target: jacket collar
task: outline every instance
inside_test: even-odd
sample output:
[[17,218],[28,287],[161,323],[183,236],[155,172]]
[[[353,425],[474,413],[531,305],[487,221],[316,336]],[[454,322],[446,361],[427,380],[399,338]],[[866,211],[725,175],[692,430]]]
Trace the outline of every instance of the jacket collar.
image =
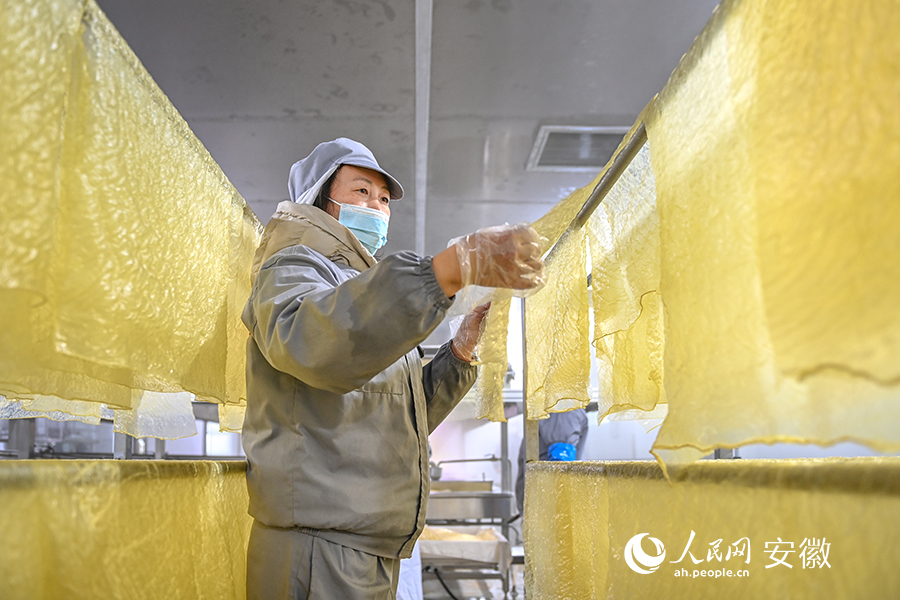
[[344,264],[361,272],[376,264],[376,260],[362,245],[352,232],[326,212],[314,206],[298,204],[290,201],[280,202],[266,227],[254,258],[251,274],[251,282],[255,282],[256,276],[266,260],[279,251],[294,245],[304,245],[318,252],[332,261]]

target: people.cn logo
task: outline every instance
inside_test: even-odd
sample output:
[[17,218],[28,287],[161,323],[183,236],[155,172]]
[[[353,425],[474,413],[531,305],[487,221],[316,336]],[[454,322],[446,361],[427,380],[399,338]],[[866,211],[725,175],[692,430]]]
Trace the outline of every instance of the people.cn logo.
[[641,546],[641,540],[649,533],[641,533],[631,538],[627,543],[625,547],[625,559],[629,567],[638,574],[649,574],[657,570],[659,566],[665,559],[665,549],[663,543],[657,538],[649,537],[648,539],[655,545],[657,556],[651,556],[644,552]]

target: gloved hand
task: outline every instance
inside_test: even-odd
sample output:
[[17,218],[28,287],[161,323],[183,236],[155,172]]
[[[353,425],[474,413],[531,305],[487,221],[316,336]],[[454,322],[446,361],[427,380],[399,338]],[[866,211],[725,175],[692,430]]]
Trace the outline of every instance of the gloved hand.
[[452,240],[448,245],[455,245],[460,268],[462,286],[471,285],[522,290],[534,288],[543,283],[543,269],[541,239],[537,232],[527,224],[505,225],[481,229],[471,234]]
[[483,321],[492,303],[488,303],[475,307],[471,312],[467,314],[451,342],[451,350],[458,359],[468,362],[472,362],[474,354],[482,329]]
[[577,460],[577,454],[576,447],[572,444],[561,442],[556,442],[548,446],[548,459],[551,461],[573,461]]

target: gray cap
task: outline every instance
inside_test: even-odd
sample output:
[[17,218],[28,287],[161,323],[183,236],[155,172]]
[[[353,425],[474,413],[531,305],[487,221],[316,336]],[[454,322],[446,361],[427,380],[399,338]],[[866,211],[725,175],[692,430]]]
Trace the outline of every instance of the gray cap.
[[403,188],[397,180],[379,166],[372,152],[362,144],[347,138],[339,138],[332,141],[321,143],[305,158],[295,163],[291,168],[288,185],[290,199],[294,202],[302,204],[312,204],[325,181],[342,165],[350,165],[370,169],[383,174],[390,192],[391,199],[395,200],[403,198]]

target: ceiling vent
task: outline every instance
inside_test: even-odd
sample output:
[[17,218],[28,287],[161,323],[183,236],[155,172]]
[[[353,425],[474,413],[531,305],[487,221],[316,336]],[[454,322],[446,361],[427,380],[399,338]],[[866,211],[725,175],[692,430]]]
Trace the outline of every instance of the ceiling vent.
[[579,172],[597,172],[609,161],[625,134],[629,131],[629,127],[603,127],[542,125],[539,130],[526,167],[526,171]]

